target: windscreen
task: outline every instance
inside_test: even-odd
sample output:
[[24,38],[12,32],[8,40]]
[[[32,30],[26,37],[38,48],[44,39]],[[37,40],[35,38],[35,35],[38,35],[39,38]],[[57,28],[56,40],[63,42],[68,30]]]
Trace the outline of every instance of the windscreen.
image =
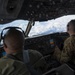
[[42,22],[35,22],[35,24],[32,28],[29,34],[29,36],[38,35],[42,34],[42,35],[54,33],[59,32],[59,33],[64,32],[68,31],[67,30],[66,25],[67,27],[67,24],[70,20],[75,19],[75,15],[66,15],[68,16],[64,16],[54,19]]
[[[58,18],[46,21],[41,21],[43,22],[36,21],[34,26],[32,27],[28,36],[32,36],[37,35],[43,34],[41,35],[47,34],[59,32],[61,33],[62,32],[66,32],[66,26],[69,21],[73,19],[75,19],[75,15],[66,15],[68,16],[63,16]],[[11,23],[3,24],[4,25],[0,24],[0,34],[2,30],[3,29],[7,27],[12,26],[20,27],[25,31],[29,21],[25,20],[16,20],[12,22]]]

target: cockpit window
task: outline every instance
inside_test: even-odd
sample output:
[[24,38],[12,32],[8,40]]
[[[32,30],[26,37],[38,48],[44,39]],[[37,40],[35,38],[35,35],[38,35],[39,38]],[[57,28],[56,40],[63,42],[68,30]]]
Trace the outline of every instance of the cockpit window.
[[66,26],[68,22],[72,19],[75,19],[75,15],[67,15],[69,16],[65,16],[54,19],[42,22],[35,22],[35,24],[32,28],[30,32],[29,36],[43,34],[41,35],[47,34],[59,32],[66,32]]
[[[37,21],[36,21],[34,26],[32,27],[28,36],[32,36],[42,34],[42,35],[47,34],[59,32],[66,32],[66,26],[68,22],[72,19],[75,19],[75,15],[67,15],[69,16],[65,16],[54,19],[46,21],[41,22]],[[4,24],[2,24],[4,25],[0,24],[0,33],[2,30],[3,29],[6,27],[13,26],[20,27],[25,31],[29,21],[25,20],[16,20],[10,23]]]
[[4,24],[0,24],[0,33],[2,30],[3,29],[7,27],[15,27],[13,26],[18,27],[19,27],[23,29],[25,32],[28,22],[29,21],[21,20],[16,20],[10,23]]

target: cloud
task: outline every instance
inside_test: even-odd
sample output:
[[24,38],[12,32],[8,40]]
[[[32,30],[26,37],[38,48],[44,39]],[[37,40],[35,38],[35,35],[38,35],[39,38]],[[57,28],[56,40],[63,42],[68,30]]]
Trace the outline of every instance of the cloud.
[[[32,28],[29,34],[29,36],[41,34],[46,34],[58,32],[66,32],[66,26],[68,22],[72,19],[75,19],[75,15],[67,15],[69,16],[64,16],[54,19],[42,22],[35,22],[35,24]],[[28,22],[28,21],[21,20],[17,20],[15,21],[7,24],[1,25],[0,26],[0,32],[1,32],[3,28],[11,26],[16,26],[21,27],[25,32]]]
[[66,32],[66,26],[68,22],[72,19],[75,19],[75,15],[67,15],[69,16],[64,16],[59,18],[50,20],[45,22],[41,22],[40,24],[40,22],[36,22],[34,27],[32,29],[29,35],[29,36],[41,34],[46,34],[58,32]]

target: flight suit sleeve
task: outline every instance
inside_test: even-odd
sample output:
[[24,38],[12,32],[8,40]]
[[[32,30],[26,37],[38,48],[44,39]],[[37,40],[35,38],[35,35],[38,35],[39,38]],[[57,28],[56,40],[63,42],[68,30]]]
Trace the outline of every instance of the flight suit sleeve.
[[60,58],[60,62],[62,63],[67,62],[71,60],[74,52],[74,39],[73,41],[71,37],[69,38],[65,41],[63,50],[61,51]]
[[57,47],[54,53],[55,58],[61,63],[67,62],[71,60],[73,55],[75,51],[74,48],[75,50],[75,39],[72,38],[74,37],[69,37],[66,41],[65,39],[63,50],[62,51],[58,48]]

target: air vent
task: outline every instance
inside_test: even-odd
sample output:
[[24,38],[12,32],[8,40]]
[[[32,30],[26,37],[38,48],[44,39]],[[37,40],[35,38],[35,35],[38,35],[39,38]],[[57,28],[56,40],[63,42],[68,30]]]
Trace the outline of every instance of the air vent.
[[13,13],[16,9],[18,5],[18,0],[9,0],[6,8],[8,13]]

